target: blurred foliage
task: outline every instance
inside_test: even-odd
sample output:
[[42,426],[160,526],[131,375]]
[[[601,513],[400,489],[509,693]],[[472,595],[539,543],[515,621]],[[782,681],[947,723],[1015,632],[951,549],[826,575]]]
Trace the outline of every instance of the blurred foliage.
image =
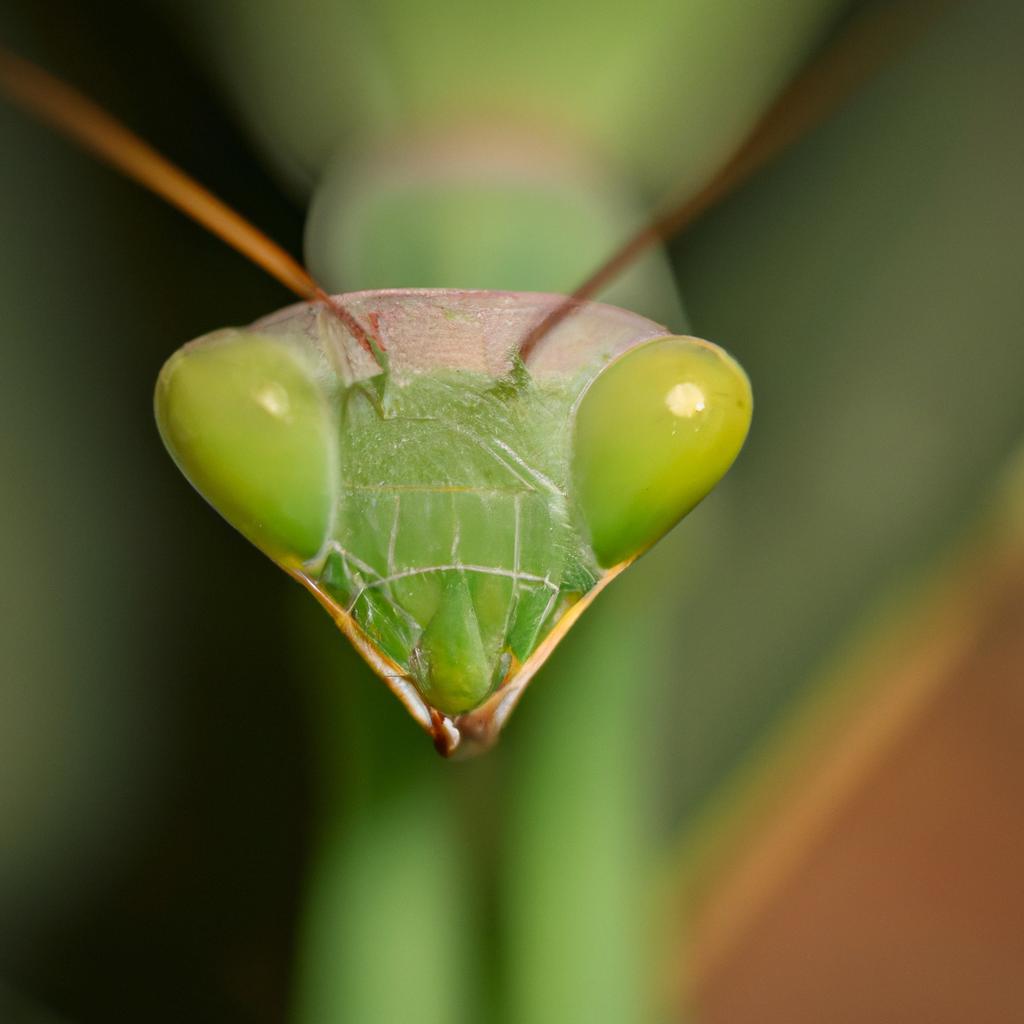
[[393,143],[409,134],[447,132],[452,125],[480,123],[506,132],[520,125],[581,147],[593,160],[624,168],[628,177],[661,190],[670,184],[685,190],[694,187],[738,143],[773,92],[786,81],[808,46],[843,6],[838,0],[792,0],[769,6],[730,0],[644,0],[629,7],[564,0],[556,4],[526,0],[510,11],[469,0],[426,5],[406,0],[340,4],[325,0],[305,0],[300,7],[278,0],[196,1],[168,6],[178,20],[187,11],[194,30],[190,41],[208,55],[211,73],[227,87],[231,100],[276,165],[291,171],[308,190],[339,152],[351,160],[380,142]]
[[[152,427],[151,389],[162,360],[185,339],[284,305],[282,292],[187,222],[0,104],[0,173],[0,303],[4,316],[0,660],[0,968],[75,1020],[281,1020],[288,1004],[300,891],[309,896],[299,969],[300,1014],[343,1005],[355,1020],[397,1019],[419,1000],[418,1020],[642,1020],[655,963],[646,900],[661,841],[700,821],[747,752],[810,691],[830,656],[900,581],[936,560],[968,523],[1024,433],[1024,295],[1017,285],[1024,225],[1021,38],[1024,10],[1010,0],[983,0],[951,9],[835,116],[672,248],[693,329],[732,350],[754,382],[755,419],[748,447],[724,486],[605,596],[551,661],[494,755],[472,764],[444,765],[311,602],[214,517],[177,477]],[[589,148],[619,153],[643,199],[674,182],[690,186],[723,158],[838,7],[794,2],[788,19],[748,5],[672,4],[677,36],[652,17],[609,29],[565,4],[539,26],[530,7],[494,48],[467,50],[481,18],[450,5],[410,20],[389,3],[335,33],[322,18],[260,18],[254,4],[203,4],[203,18],[230,17],[231,37],[204,71],[154,10],[105,2],[33,5],[17,0],[0,10],[0,36],[13,47],[76,80],[281,240],[297,248],[303,216],[264,174],[248,142],[211,96],[226,81],[259,142],[294,186],[322,165],[336,137],[384,136],[413,114],[429,127],[460,83],[538,67],[537,96],[559,96],[560,120],[587,126]],[[587,95],[577,69],[590,65],[602,90]],[[439,60],[441,44],[473,60]]]

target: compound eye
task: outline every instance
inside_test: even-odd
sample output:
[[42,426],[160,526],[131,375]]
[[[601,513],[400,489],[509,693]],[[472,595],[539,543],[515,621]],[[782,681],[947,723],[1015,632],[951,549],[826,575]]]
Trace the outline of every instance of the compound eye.
[[748,378],[736,361],[714,344],[688,337],[664,337],[640,344],[610,363],[587,388],[576,411],[572,463],[574,494],[599,564],[608,567],[638,554],[658,540],[709,493],[735,460],[747,435],[752,411],[752,396]]
[[156,421],[167,449],[190,482],[232,525],[278,561],[295,562],[311,558],[320,548],[327,531],[331,508],[332,478],[330,462],[334,448],[331,420],[324,398],[310,372],[288,346],[268,337],[241,331],[227,331],[197,341],[176,352],[162,368],[155,392]]

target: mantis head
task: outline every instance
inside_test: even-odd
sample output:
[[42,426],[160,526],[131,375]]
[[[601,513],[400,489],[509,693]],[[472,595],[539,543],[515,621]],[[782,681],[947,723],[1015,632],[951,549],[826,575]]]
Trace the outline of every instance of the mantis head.
[[444,751],[491,744],[529,680],[603,585],[668,531],[710,491],[736,458],[749,428],[752,405],[749,382],[739,365],[718,347],[698,339],[668,336],[656,324],[614,307],[582,303],[521,360],[519,343],[560,298],[530,293],[432,291],[360,292],[341,301],[374,329],[369,351],[324,307],[305,303],[242,330],[218,331],[183,348],[166,363],[157,385],[156,412],[161,434],[175,461],[201,494],[250,540],[310,589]]

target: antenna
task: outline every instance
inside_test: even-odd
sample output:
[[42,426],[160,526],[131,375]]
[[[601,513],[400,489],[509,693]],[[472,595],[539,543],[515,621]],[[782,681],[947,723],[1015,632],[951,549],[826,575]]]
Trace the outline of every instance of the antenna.
[[28,61],[0,48],[0,89],[16,103],[49,124],[112,167],[170,203],[282,283],[301,298],[326,304],[342,321],[353,336],[373,356],[375,346],[382,348],[350,311],[325,291],[301,264],[283,248],[91,100],[66,83]]
[[834,42],[788,85],[753,128],[751,133],[712,179],[695,194],[667,208],[622,245],[571,294],[533,327],[520,345],[520,356],[525,362],[543,337],[582,304],[596,295],[645,250],[676,237],[825,119],[827,115],[842,105],[866,79],[915,38],[951,0],[897,0],[876,11],[857,15]]

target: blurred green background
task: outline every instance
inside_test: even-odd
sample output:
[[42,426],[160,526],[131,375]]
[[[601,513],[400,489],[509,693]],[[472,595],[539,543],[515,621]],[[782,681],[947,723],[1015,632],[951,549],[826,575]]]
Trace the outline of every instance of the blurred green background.
[[[795,711],[821,695],[864,633],[921,594],[983,517],[1020,515],[1000,489],[1024,437],[1022,37],[1024,10],[1010,0],[918,6],[921,30],[837,113],[671,247],[671,266],[692,332],[723,344],[745,365],[755,388],[755,423],[746,451],[722,487],[603,598],[549,664],[491,756],[445,765],[309,598],[223,524],[177,475],[152,425],[151,390],[161,363],[183,341],[223,325],[245,323],[291,301],[278,286],[182,218],[8,106],[0,103],[0,301],[3,361],[0,445],[0,974],[27,997],[0,996],[2,1019],[197,1021],[610,1021],[744,1018],[674,992],[700,939],[699,918],[658,895],[708,846],[726,816],[754,815],[742,791],[777,769],[757,753]],[[866,5],[677,3],[599,13],[570,2],[503,12],[461,5],[216,3],[168,5],[7,1],[0,12],[0,41],[77,83],[293,251],[300,253],[310,184],[325,173],[342,184],[313,210],[358,210],[376,160],[411,161],[420,141],[478,121],[517,139],[534,124],[573,155],[551,161],[556,188],[586,191],[595,211],[570,259],[541,263],[565,290],[668,190],[692,190],[726,157],[787,79]],[[360,265],[361,235],[343,216],[314,268],[334,287],[489,283],[430,279],[430,205],[409,238],[393,217],[366,227],[408,274],[423,247],[422,280],[385,280],[379,254]],[[628,289],[642,311],[682,319],[657,258]],[[456,241],[448,273],[474,272],[478,240]],[[521,255],[533,229],[527,217],[508,217],[510,248]],[[806,1020],[789,1004],[761,1003],[759,1020]],[[910,1002],[888,1019],[937,1021],[933,1008]],[[1021,992],[996,971],[991,981],[1021,1013]],[[504,288],[535,268],[516,256]],[[871,966],[850,961],[851,987]]]

